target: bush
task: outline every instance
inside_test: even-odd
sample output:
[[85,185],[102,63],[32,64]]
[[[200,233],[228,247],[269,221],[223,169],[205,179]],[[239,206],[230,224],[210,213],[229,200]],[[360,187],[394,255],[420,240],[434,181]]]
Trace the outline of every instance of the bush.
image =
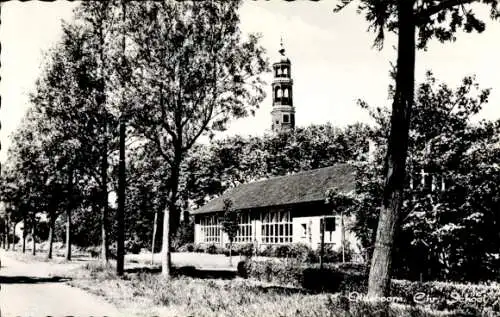
[[226,251],[225,248],[223,248],[214,244],[210,244],[212,245],[208,245],[208,247],[206,249],[206,253],[211,254],[225,254]]
[[[315,263],[319,262],[321,250],[320,249],[312,250],[310,246],[300,243],[292,243],[290,244],[268,245],[260,252],[260,255],[268,257],[287,258],[297,259],[302,262]],[[323,260],[324,263],[334,263],[342,261],[342,252],[333,249],[331,245],[325,245]],[[353,253],[351,248],[347,244],[345,251],[345,261],[351,261]]]
[[142,244],[138,239],[129,239],[125,241],[125,249],[127,253],[138,254],[139,254],[143,245]]
[[[238,255],[243,256],[249,257],[253,256],[255,251],[254,244],[252,243],[247,243],[243,244],[233,244],[231,252],[231,255],[236,256]],[[229,245],[227,245],[225,249],[224,254],[229,257]]]
[[99,257],[101,252],[101,247],[99,246],[90,246],[86,248],[86,252],[88,252],[90,256],[90,257],[95,258]]
[[177,249],[177,252],[194,252],[195,248],[195,244],[193,243],[188,243],[183,245]]
[[364,292],[366,288],[367,274],[349,270],[335,265],[325,265],[322,269],[316,264],[308,264],[297,261],[281,261],[277,259],[273,260],[258,261],[250,260],[238,263],[238,271],[240,275],[245,278],[254,278],[261,281],[306,288],[307,289],[317,291],[331,291],[335,292],[342,291],[353,291]]
[[268,257],[285,258],[289,258],[296,259],[303,262],[315,262],[315,257],[314,252],[308,245],[299,243],[294,243],[290,244],[268,245],[258,254]]
[[172,243],[171,244],[173,248],[173,250],[177,251],[178,250],[183,246],[187,244],[193,244],[194,238],[194,223],[191,221],[182,221],[177,231],[172,239]]

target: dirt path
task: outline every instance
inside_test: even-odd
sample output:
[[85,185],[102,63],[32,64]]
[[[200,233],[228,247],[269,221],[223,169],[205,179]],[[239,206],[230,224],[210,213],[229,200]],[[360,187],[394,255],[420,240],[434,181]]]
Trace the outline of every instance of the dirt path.
[[2,317],[19,316],[117,316],[123,316],[116,307],[100,298],[84,291],[67,285],[63,280],[49,276],[49,269],[50,263],[23,263],[8,257],[5,252],[1,252],[0,255],[2,266],[0,269],[0,308]]

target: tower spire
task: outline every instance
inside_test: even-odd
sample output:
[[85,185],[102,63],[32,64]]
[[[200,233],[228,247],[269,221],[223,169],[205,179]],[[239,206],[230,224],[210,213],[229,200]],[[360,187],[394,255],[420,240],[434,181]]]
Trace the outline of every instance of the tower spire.
[[280,40],[280,46],[279,53],[283,56],[285,56],[285,50],[283,42],[283,37],[281,37]]

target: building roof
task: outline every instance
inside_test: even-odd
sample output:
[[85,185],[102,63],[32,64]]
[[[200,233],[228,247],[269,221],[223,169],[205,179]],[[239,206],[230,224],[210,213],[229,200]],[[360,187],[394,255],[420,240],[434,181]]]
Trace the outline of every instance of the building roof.
[[353,165],[343,164],[338,164],[333,166],[298,173],[240,185],[227,191],[222,195],[210,201],[203,206],[190,212],[193,214],[201,214],[222,211],[224,198],[231,199],[235,210],[304,203],[324,201],[326,197],[326,191],[331,188],[335,188],[340,192],[347,193],[355,189],[355,171]]

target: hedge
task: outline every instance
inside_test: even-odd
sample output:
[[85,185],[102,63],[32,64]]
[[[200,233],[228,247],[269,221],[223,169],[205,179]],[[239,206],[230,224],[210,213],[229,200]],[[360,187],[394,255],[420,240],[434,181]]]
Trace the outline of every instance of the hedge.
[[251,260],[243,261],[238,264],[238,271],[241,276],[246,278],[251,277],[259,280],[278,284],[289,285],[295,287],[301,287],[309,290],[320,291],[357,291],[362,292],[366,291],[366,275],[364,266],[360,266],[355,269],[348,267],[356,265],[352,264],[346,264],[342,265],[336,264],[325,264],[323,268],[320,268],[319,264],[308,264],[298,261],[289,260],[285,261],[276,259],[263,261],[255,260]]

